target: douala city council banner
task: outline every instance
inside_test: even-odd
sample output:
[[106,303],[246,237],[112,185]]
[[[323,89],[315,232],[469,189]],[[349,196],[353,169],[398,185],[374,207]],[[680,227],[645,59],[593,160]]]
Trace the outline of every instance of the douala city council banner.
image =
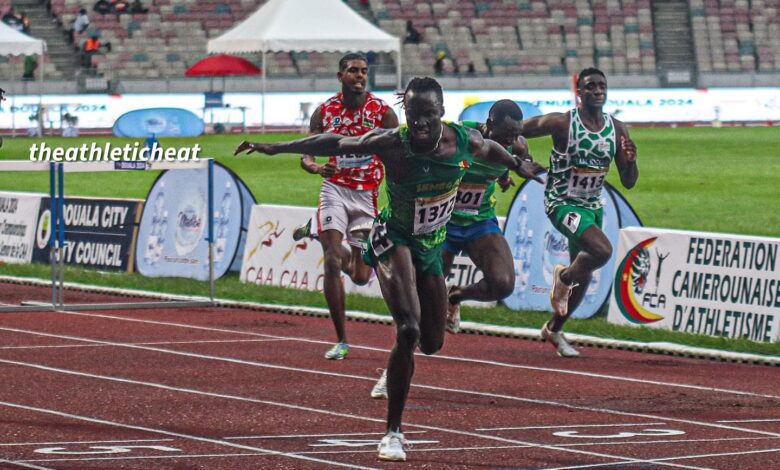
[[611,323],[658,328],[719,337],[744,338],[759,342],[777,342],[780,332],[780,269],[778,265],[780,239],[711,233],[633,227],[620,230],[614,279],[608,319]]

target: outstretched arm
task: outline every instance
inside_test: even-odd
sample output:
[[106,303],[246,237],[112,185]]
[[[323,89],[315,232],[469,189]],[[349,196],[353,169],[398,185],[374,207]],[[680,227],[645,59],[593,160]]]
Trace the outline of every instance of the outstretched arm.
[[501,145],[494,141],[489,139],[484,139],[478,131],[470,129],[469,133],[472,154],[475,158],[482,159],[497,164],[502,165],[515,172],[520,176],[527,179],[532,179],[543,184],[543,180],[534,174],[528,166],[528,162],[524,162],[521,158],[510,154]]
[[637,158],[637,151],[635,143],[630,138],[627,128],[625,124],[613,118],[616,128],[616,134],[618,139],[615,160],[619,173],[622,185],[629,190],[635,185],[639,175],[638,167],[636,162]]
[[[300,164],[302,168],[309,173],[314,174],[318,174],[324,178],[328,178],[334,175],[337,169],[336,166],[330,163],[320,164],[317,163],[314,156],[307,154],[302,154]],[[309,129],[309,135],[323,134],[324,130],[322,125],[321,108],[319,105],[310,118]]]
[[[542,172],[546,169],[534,160],[529,151],[527,141],[523,136],[519,136],[511,146],[512,154],[520,158],[528,170],[535,174]],[[509,170],[505,174],[500,177],[497,181],[503,192],[505,192],[512,186],[514,186],[514,182],[509,174]]]
[[345,153],[380,154],[391,147],[396,139],[398,133],[393,130],[378,129],[359,137],[347,137],[335,134],[325,133],[291,141],[272,143],[253,143],[246,141],[242,142],[235,150],[234,155],[247,151],[247,153],[257,152],[272,155],[280,153],[301,153],[325,156],[347,154]]
[[552,136],[554,148],[560,152],[565,152],[568,143],[569,113],[558,113],[556,112],[534,117],[523,121],[523,128],[522,135],[526,138],[533,138],[545,136]]

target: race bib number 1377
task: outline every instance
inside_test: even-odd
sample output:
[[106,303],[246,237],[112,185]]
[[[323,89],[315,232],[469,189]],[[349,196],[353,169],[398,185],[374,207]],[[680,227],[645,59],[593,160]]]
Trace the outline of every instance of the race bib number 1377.
[[419,235],[429,233],[446,224],[449,220],[455,206],[457,192],[457,188],[445,194],[428,198],[417,198],[415,202],[415,210],[414,235]]

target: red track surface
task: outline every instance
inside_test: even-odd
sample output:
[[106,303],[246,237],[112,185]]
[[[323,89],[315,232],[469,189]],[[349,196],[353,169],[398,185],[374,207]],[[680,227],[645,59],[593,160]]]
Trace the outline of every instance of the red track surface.
[[[761,469],[780,468],[780,373],[776,368],[721,363],[584,347],[582,359],[559,359],[548,344],[510,339],[467,335],[449,335],[442,353],[432,357],[419,356],[404,422],[406,437],[413,442],[406,463],[387,463],[376,460],[376,443],[383,433],[386,402],[369,399],[369,392],[392,344],[392,327],[351,322],[347,325],[353,349],[345,362],[326,361],[322,356],[333,340],[330,319],[292,316],[254,311],[209,308],[72,313],[7,313],[0,315],[0,468],[268,469],[295,468],[675,468]],[[46,300],[46,290],[0,283],[0,303],[17,304],[22,300]],[[107,296],[67,293],[68,302],[106,300]]]

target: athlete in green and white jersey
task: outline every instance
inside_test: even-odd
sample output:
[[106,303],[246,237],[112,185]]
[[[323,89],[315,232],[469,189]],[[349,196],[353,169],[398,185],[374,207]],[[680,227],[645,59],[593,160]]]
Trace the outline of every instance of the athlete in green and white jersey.
[[[447,239],[443,248],[444,272],[448,275],[455,256],[462,252],[466,252],[476,266],[483,274],[483,278],[478,282],[464,287],[452,286],[448,294],[449,305],[446,324],[447,331],[454,333],[459,332],[460,316],[460,303],[465,300],[498,301],[511,294],[515,283],[514,269],[511,251],[497,221],[495,209],[496,201],[494,194],[498,183],[504,191],[514,184],[505,167],[488,162],[475,161],[472,167],[468,169],[459,186],[455,210],[447,228]],[[478,130],[483,137],[496,141],[510,153],[519,157],[529,173],[534,174],[544,170],[542,166],[535,163],[528,152],[527,141],[521,136],[523,115],[519,106],[513,100],[498,100],[489,110],[488,118],[484,124],[473,121],[461,122],[465,126]],[[536,176],[536,181],[543,181]]]
[[601,229],[603,220],[600,196],[606,174],[613,159],[617,166],[622,184],[628,189],[634,186],[638,178],[636,148],[624,124],[603,111],[607,90],[606,76],[599,69],[589,68],[579,73],[577,84],[580,106],[566,113],[553,113],[526,120],[523,133],[527,138],[552,135],[553,145],[545,194],[545,210],[553,225],[568,238],[571,261],[569,267],[555,266],[550,296],[554,313],[552,319],[542,328],[542,336],[553,344],[560,356],[575,357],[580,355],[566,340],[561,331],[565,322],[582,300],[590,282],[593,272],[603,266],[611,258],[612,246]]
[[456,125],[443,123],[443,95],[440,85],[431,77],[411,79],[403,96],[407,128],[374,130],[360,137],[345,137],[333,134],[322,134],[294,141],[269,144],[242,142],[236,149],[236,154],[246,151],[273,154],[285,152],[315,155],[376,154],[385,166],[390,206],[375,222],[370,235],[369,255],[373,263],[382,292],[396,326],[396,341],[389,358],[387,372],[388,409],[387,418],[387,432],[379,446],[379,458],[385,460],[405,460],[401,420],[414,369],[414,350],[418,345],[424,354],[433,354],[442,347],[444,340],[444,321],[447,308],[447,293],[441,269],[440,249],[445,237],[444,228],[454,207],[457,185],[473,159],[484,159],[503,165],[526,177],[521,163],[497,143],[483,138],[478,132]]

